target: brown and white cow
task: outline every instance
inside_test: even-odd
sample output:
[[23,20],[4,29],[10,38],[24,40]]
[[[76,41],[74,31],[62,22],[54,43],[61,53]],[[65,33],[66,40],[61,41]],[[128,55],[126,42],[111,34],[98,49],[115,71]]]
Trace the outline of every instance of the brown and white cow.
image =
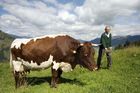
[[28,39],[16,39],[12,42],[11,46],[11,50],[10,63],[13,69],[14,76],[15,80],[15,86],[16,88],[20,86],[25,84],[26,72],[30,71],[31,70],[36,70],[45,69],[51,67],[52,71],[52,76],[51,85],[52,87],[56,87],[56,83],[57,84],[62,73],[63,72],[65,72],[72,71],[75,67],[78,64],[92,71],[94,69],[94,65],[95,61],[93,57],[94,51],[91,43],[87,42],[80,44],[80,42],[67,35],[58,35],[56,36],[46,36]]

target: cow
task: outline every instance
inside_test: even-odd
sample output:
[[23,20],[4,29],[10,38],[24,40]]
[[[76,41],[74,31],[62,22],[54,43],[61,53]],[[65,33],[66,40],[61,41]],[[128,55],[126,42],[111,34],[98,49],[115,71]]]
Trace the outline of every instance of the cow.
[[80,43],[81,42],[67,35],[55,35],[57,36],[52,35],[48,35],[46,36],[38,37],[34,38],[24,39],[16,39],[12,42],[10,50],[10,64],[12,68],[13,75],[15,79],[15,87],[17,88],[25,84],[26,82],[26,74],[31,70],[37,70],[46,69],[50,67],[51,67],[52,76],[51,83],[51,87],[57,87],[57,85],[61,76],[62,72],[66,72],[71,71],[77,66],[75,65],[79,65],[88,69],[91,71],[93,71],[94,70],[96,66],[94,65],[95,61],[93,55],[94,57],[94,50],[92,47],[92,43],[88,42]]

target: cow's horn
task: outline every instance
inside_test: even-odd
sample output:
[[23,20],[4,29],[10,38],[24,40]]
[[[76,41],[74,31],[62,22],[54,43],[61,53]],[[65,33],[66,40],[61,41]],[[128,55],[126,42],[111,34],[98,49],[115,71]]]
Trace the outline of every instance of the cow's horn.
[[73,51],[74,55],[76,52],[74,49]]
[[85,44],[81,43],[80,46],[83,46]]
[[101,44],[96,44],[92,43],[92,46],[99,46]]

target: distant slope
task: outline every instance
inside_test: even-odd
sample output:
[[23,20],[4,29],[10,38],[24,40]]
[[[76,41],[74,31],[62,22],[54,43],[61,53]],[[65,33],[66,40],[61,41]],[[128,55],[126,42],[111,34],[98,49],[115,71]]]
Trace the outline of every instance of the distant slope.
[[[132,36],[128,35],[130,36],[114,36],[112,40],[112,45],[114,46],[118,46],[119,44],[123,44],[127,41],[132,42],[136,41],[140,41],[140,35],[136,35]],[[91,42],[96,43],[100,43],[100,38],[95,38],[97,39],[91,40]]]
[[9,50],[11,42],[16,38],[16,36],[5,33],[0,30],[0,61],[6,60],[9,59]]

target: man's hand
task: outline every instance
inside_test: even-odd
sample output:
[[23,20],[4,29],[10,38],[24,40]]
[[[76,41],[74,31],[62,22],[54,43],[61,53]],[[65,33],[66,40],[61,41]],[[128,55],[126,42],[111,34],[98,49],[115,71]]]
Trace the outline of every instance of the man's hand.
[[105,48],[105,52],[108,53],[108,48]]
[[105,48],[105,52],[107,53],[111,53],[112,51],[112,47],[108,47],[110,48]]
[[110,48],[108,49],[112,51],[112,47],[108,47]]

